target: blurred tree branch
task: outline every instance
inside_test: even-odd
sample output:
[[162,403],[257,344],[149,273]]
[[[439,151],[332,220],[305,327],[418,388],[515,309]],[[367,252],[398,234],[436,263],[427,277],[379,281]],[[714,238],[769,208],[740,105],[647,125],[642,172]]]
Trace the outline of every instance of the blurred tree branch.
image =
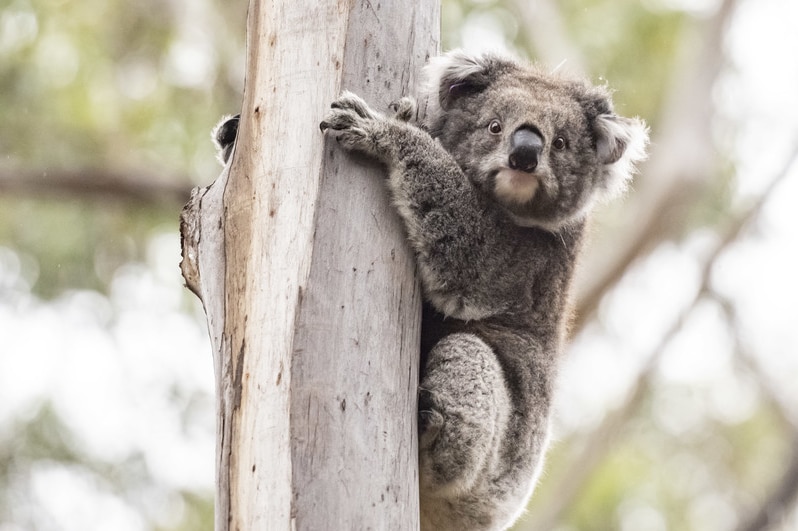
[[[541,505],[543,509],[526,528],[544,530],[553,529],[569,506],[576,498],[589,477],[611,448],[623,425],[630,419],[650,390],[657,366],[666,348],[677,335],[695,308],[705,297],[714,295],[710,283],[714,265],[723,253],[740,238],[744,231],[759,215],[762,209],[777,187],[789,174],[789,170],[798,160],[798,144],[796,144],[791,155],[782,169],[755,201],[740,213],[730,219],[721,233],[717,242],[702,262],[702,272],[700,286],[691,302],[683,308],[651,353],[622,405],[607,415],[602,423],[591,433],[585,436],[580,449],[574,451],[575,457],[569,460],[569,464],[549,492],[556,493],[556,497]],[[784,485],[792,485],[791,478],[785,477]],[[781,500],[784,494],[779,490],[776,496]]]
[[784,474],[771,493],[758,510],[754,511],[747,520],[737,527],[737,531],[765,531],[772,528],[782,522],[788,512],[795,504],[798,497],[798,432],[793,431],[792,449],[787,469]]
[[661,127],[656,137],[652,139],[651,159],[642,168],[641,176],[635,181],[636,191],[623,211],[624,221],[618,224],[619,233],[613,235],[613,241],[620,242],[617,248],[608,253],[606,248],[601,253],[607,258],[590,261],[596,264],[590,275],[582,278],[577,294],[576,314],[571,331],[575,336],[594,315],[603,297],[620,279],[632,263],[652,250],[659,243],[678,234],[685,227],[686,213],[704,198],[702,191],[716,171],[717,161],[712,138],[712,91],[723,64],[724,36],[738,0],[723,0],[716,12],[706,23],[700,34],[686,39],[680,68],[673,68],[672,85],[660,119]]
[[781,419],[788,427],[792,435],[792,440],[787,469],[773,487],[770,493],[757,508],[753,508],[747,518],[738,524],[737,531],[765,531],[779,524],[795,505],[798,498],[798,416],[793,405],[779,391],[779,387],[766,372],[739,333],[744,327],[733,301],[718,293],[713,293],[713,297],[717,300],[723,310],[736,342],[738,355],[759,382],[760,389],[770,400]]
[[116,202],[163,206],[176,210],[188,201],[193,184],[186,178],[162,178],[151,174],[134,172],[123,172],[118,170],[89,168],[72,170],[68,169],[54,168],[40,170],[0,168],[0,192],[37,197],[68,197],[101,201],[110,200]]
[[733,301],[723,294],[713,291],[710,295],[720,306],[723,312],[731,334],[735,342],[737,356],[744,365],[758,380],[763,391],[770,400],[783,423],[787,426],[789,430],[798,433],[798,415],[795,408],[779,391],[779,386],[768,374],[757,358],[753,350],[742,337],[742,332],[745,328],[736,306]]
[[566,62],[567,70],[576,75],[584,75],[588,73],[584,65],[583,56],[567,34],[560,9],[556,2],[549,0],[539,0],[532,2],[521,0],[512,0],[511,4],[519,15],[522,22],[522,27],[535,29],[524,33],[527,47],[535,52],[538,59],[553,69]]

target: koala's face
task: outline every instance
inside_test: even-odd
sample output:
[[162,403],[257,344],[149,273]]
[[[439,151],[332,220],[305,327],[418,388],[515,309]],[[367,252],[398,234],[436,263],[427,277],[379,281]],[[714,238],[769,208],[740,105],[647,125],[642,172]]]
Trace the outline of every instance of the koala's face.
[[619,117],[614,114],[606,91],[581,82],[560,79],[528,66],[489,56],[472,57],[461,53],[446,55],[431,67],[431,78],[437,74],[438,106],[433,105],[430,114],[430,130],[454,157],[474,184],[491,197],[519,224],[554,229],[573,220],[581,218],[595,201],[623,188],[631,173],[633,163],[642,158],[647,135],[642,122]]

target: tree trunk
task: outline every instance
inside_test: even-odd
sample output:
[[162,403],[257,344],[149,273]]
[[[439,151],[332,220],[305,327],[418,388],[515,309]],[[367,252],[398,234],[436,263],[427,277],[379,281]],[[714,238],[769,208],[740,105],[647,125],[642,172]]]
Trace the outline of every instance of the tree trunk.
[[421,295],[399,221],[389,203],[383,183],[384,168],[346,154],[321,135],[318,125],[334,97],[344,88],[360,94],[378,108],[414,90],[421,67],[438,46],[439,2],[335,2],[331,0],[252,0],[249,8],[247,78],[237,146],[230,165],[210,187],[194,192],[181,217],[184,259],[181,265],[188,286],[203,300],[212,339],[217,387],[217,467],[216,530],[347,529],[413,529],[418,527],[416,397]]

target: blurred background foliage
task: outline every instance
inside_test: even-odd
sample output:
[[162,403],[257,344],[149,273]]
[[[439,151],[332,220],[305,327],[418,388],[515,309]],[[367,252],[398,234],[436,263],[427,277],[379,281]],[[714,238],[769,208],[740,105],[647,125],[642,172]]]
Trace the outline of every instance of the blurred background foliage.
[[[177,216],[192,186],[208,184],[219,171],[208,133],[220,116],[239,109],[243,83],[246,3],[209,0],[0,0],[0,301],[0,530],[120,529],[197,530],[213,528],[213,386],[204,319],[197,302],[181,286]],[[595,223],[593,243],[583,262],[571,351],[564,371],[555,440],[539,489],[518,529],[599,530],[795,529],[796,426],[794,382],[796,334],[784,329],[784,318],[795,298],[794,283],[780,283],[762,296],[783,305],[771,310],[739,289],[752,276],[738,264],[764,265],[775,278],[786,277],[796,255],[767,252],[763,226],[781,235],[785,221],[770,210],[768,181],[778,176],[798,133],[790,118],[747,106],[734,58],[743,34],[734,21],[784,14],[785,1],[445,0],[442,6],[442,47],[502,48],[614,87],[619,113],[644,117],[652,128],[652,157],[627,199],[602,209]],[[770,165],[747,177],[752,164],[737,147],[753,135],[770,148]],[[766,122],[768,138],[744,124]]]
[[[194,180],[204,183],[215,171],[214,153],[209,144],[209,129],[223,113],[239,106],[243,75],[246,3],[231,6],[212,2],[166,2],[147,0],[133,4],[117,1],[3,0],[0,45],[0,88],[4,97],[0,117],[5,125],[0,140],[4,175],[22,168],[35,172],[57,171],[53,181],[68,170],[84,172],[90,169],[111,188],[145,179],[157,196],[157,184],[177,184],[188,190]],[[33,286],[36,292],[50,297],[68,286],[104,290],[110,272],[124,262],[141,258],[140,250],[148,232],[164,224],[175,224],[174,202],[154,208],[151,196],[131,205],[124,201],[99,201],[75,188],[76,199],[65,203],[62,190],[30,202],[4,194],[0,208],[0,236],[17,250],[36,258],[38,273]]]

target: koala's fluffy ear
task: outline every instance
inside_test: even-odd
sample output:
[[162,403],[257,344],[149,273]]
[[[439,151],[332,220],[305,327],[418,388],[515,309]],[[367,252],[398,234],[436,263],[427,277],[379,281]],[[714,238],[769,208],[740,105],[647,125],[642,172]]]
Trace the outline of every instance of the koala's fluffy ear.
[[602,168],[598,185],[600,189],[599,199],[610,199],[624,192],[635,171],[637,163],[645,160],[648,141],[648,128],[640,118],[627,118],[619,116],[614,112],[610,93],[605,87],[595,86],[586,82],[575,81],[569,87],[575,99],[579,101],[591,126],[594,137],[596,153]]
[[459,48],[437,57],[432,58],[424,70],[427,83],[426,90],[430,96],[429,103],[433,108],[433,114],[438,114],[434,111],[447,111],[457,99],[463,96],[484,90],[498,74],[501,67],[506,62],[490,54],[474,55]]
[[635,171],[636,164],[646,159],[646,147],[648,143],[648,129],[644,122],[638,118],[627,118],[618,116],[611,112],[605,112],[597,115],[593,122],[593,126],[596,142],[596,148],[599,159],[604,166],[602,176],[603,199],[610,199],[622,193],[626,189],[627,185]]

